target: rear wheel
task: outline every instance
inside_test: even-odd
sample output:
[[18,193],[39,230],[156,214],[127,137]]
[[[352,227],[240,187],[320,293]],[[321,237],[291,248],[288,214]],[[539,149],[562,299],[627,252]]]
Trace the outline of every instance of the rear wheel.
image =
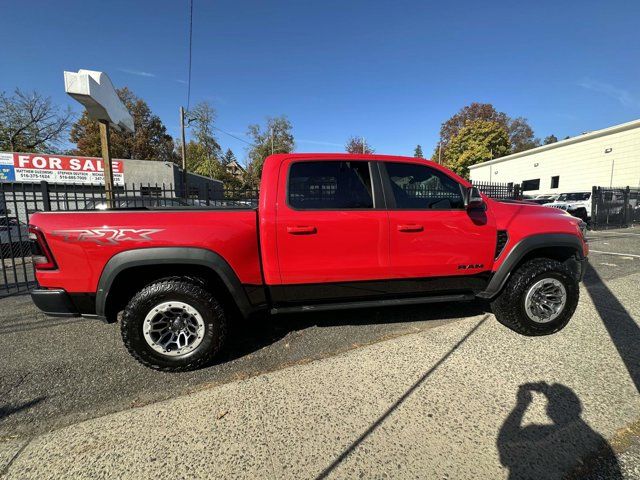
[[133,297],[124,310],[121,325],[121,333],[125,346],[133,357],[147,367],[164,371],[183,371],[196,369],[209,363],[222,349],[226,334],[227,323],[225,314],[222,307],[214,295],[201,284],[190,278],[171,278],[158,281],[146,286]]
[[538,258],[526,262],[513,273],[499,296],[491,303],[492,309],[498,321],[509,328],[523,335],[532,336],[546,335],[554,333],[565,327],[571,318],[577,306],[579,295],[579,285],[570,268],[558,261],[544,258]]

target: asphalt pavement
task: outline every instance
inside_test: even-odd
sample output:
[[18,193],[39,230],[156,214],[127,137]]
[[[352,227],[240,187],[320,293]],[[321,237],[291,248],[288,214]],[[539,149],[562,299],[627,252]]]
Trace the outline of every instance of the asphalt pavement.
[[108,413],[173,397],[196,390],[315,360],[397,336],[413,333],[484,312],[489,307],[481,302],[465,304],[435,305],[427,309],[419,306],[297,315],[263,316],[240,322],[233,329],[230,344],[217,364],[199,371],[173,374],[160,373],[139,365],[124,349],[117,324],[104,324],[98,321],[75,318],[69,319],[48,317],[36,311],[28,295],[19,295],[0,300],[0,349],[3,367],[0,373],[0,437],[31,435]]
[[[583,459],[585,471],[573,470],[578,477],[609,478],[611,472],[624,471],[627,478],[638,478],[638,436],[640,373],[640,296],[640,229],[590,233],[591,263],[576,316],[562,333],[543,339],[525,339],[496,324],[483,302],[256,318],[236,326],[232,343],[219,364],[197,372],[168,375],[145,369],[132,360],[122,346],[117,326],[79,319],[51,319],[35,312],[27,296],[15,296],[0,301],[0,348],[3,368],[0,374],[0,447],[0,473],[5,462],[10,479],[33,470],[38,458],[54,461],[46,452],[68,434],[79,435],[67,445],[72,455],[86,438],[76,432],[106,431],[100,440],[112,450],[115,438],[134,450],[142,435],[158,434],[166,441],[166,431],[149,423],[157,415],[174,415],[173,411],[198,411],[203,424],[215,424],[227,417],[226,410],[247,415],[248,425],[240,426],[234,417],[227,441],[232,450],[245,441],[237,435],[260,435],[273,440],[276,449],[254,463],[258,470],[268,465],[272,476],[305,477],[381,473],[414,476],[431,471],[469,476],[476,458],[478,476],[494,476],[523,466],[508,463],[513,455],[504,449],[513,442],[500,433],[523,399],[514,397],[523,385],[551,399],[563,399],[564,406],[581,402],[584,422],[571,423],[581,428],[572,438],[578,446],[573,453]],[[132,463],[125,459],[120,475],[136,476],[136,461],[148,472],[155,472],[157,441],[151,438],[143,456]],[[78,473],[89,478],[99,472],[119,472],[92,457]],[[324,409],[321,399],[334,403],[346,428],[334,430],[325,424],[332,411]],[[290,415],[311,415],[295,398],[317,408],[317,423],[293,420]],[[221,474],[254,471],[240,460],[225,469],[211,468]],[[287,400],[283,392],[292,394],[292,410],[271,412],[268,407]],[[403,428],[397,431],[388,417],[401,409]],[[297,443],[311,442],[318,454],[299,450]],[[386,433],[376,446],[367,445],[368,439]],[[121,430],[129,421],[144,431]],[[260,420],[259,433],[247,431],[255,420]],[[325,447],[308,437],[316,430]],[[459,449],[465,445],[473,450],[467,459]],[[423,414],[442,422],[424,424]],[[392,470],[393,458],[407,469]],[[237,403],[220,399],[226,391]],[[293,444],[281,436],[289,428]],[[365,462],[366,451],[373,453],[372,464]],[[535,412],[537,419],[544,418],[544,408]],[[560,385],[544,393],[543,385]],[[483,457],[476,449],[491,449]],[[260,453],[256,446],[246,457]],[[56,470],[70,476],[74,470]],[[260,419],[249,412],[258,408]],[[378,392],[377,400],[366,396]],[[372,412],[364,407],[376,403]],[[197,477],[207,470],[194,470]],[[254,399],[241,396],[248,391]]]

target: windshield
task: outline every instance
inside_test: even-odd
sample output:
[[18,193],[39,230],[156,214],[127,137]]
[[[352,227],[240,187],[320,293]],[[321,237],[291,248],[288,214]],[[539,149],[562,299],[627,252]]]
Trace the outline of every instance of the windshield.
[[565,193],[560,195],[558,199],[558,201],[581,201],[588,200],[590,197],[591,193],[589,192],[580,192],[576,193]]

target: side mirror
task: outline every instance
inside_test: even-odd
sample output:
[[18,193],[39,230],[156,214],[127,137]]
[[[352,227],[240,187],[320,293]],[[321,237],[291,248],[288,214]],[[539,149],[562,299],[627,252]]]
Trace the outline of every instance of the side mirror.
[[484,206],[484,201],[481,195],[479,190],[475,187],[470,187],[466,189],[465,201],[465,205],[467,209],[479,208]]

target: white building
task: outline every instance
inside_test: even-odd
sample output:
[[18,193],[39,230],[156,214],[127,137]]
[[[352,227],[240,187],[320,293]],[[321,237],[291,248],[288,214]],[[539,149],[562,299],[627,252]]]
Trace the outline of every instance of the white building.
[[485,162],[470,167],[470,177],[472,181],[479,181],[522,184],[525,194],[557,193],[591,191],[592,186],[613,187],[640,187],[640,119],[630,122],[600,130],[587,133],[551,144]]

